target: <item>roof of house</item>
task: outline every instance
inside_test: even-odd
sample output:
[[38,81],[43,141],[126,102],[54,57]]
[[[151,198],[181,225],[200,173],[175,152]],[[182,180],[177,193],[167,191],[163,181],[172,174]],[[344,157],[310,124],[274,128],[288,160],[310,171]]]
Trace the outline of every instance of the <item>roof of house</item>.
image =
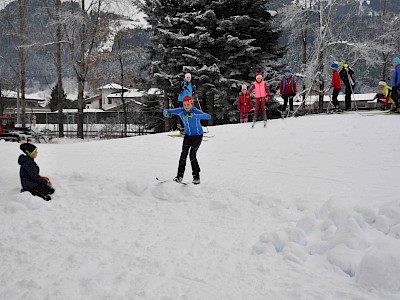
[[108,89],[117,90],[125,90],[123,89],[127,90],[129,88],[124,87],[119,84],[115,83],[110,83],[98,88],[98,90]]
[[[140,98],[144,96],[145,92],[141,91],[140,91],[137,89],[129,89],[123,93],[124,98]],[[109,98],[122,98],[122,92],[115,92],[108,95],[106,96]]]
[[[143,103],[133,100],[128,100],[126,104],[132,106],[132,105],[135,106],[146,107],[147,105]],[[103,110],[107,111],[116,111],[122,108],[123,106],[123,104],[118,104],[120,105],[111,106],[113,107],[108,107]]]

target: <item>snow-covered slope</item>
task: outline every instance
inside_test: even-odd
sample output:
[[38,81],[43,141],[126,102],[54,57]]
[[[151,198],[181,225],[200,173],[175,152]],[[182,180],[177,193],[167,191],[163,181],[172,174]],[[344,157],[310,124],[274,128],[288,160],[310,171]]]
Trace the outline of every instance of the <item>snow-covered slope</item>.
[[[203,142],[198,153],[202,183],[198,186],[156,182],[155,177],[171,178],[175,175],[182,140],[164,134],[117,140],[39,145],[38,163],[42,174],[50,176],[57,191],[49,203],[20,192],[17,159],[20,153],[18,144],[1,142],[0,205],[0,299],[288,299],[400,299],[400,193],[399,180],[400,116],[365,115],[355,114],[302,117],[296,119],[272,120],[265,129],[259,124],[252,130],[249,123],[208,128],[216,136]],[[191,181],[190,165],[184,180]]]

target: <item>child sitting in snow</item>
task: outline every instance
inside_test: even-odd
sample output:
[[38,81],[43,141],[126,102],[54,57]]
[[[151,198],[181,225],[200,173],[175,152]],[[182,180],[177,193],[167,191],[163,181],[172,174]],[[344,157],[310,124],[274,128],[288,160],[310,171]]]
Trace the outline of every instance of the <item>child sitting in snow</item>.
[[32,195],[41,197],[46,201],[51,200],[50,194],[53,194],[55,190],[52,186],[49,179],[46,177],[41,177],[39,174],[40,169],[34,160],[38,154],[37,147],[30,143],[24,143],[20,145],[20,149],[22,150],[25,155],[20,155],[18,162],[20,166],[20,177],[22,188],[21,192],[29,191]]
[[178,115],[181,119],[184,125],[184,138],[179,162],[177,175],[173,180],[177,182],[182,182],[185,170],[188,153],[190,158],[192,168],[193,182],[195,184],[200,184],[200,168],[196,156],[196,154],[202,141],[203,135],[203,129],[200,120],[203,119],[207,120],[211,118],[210,115],[194,107],[194,102],[192,96],[185,96],[183,99],[183,107],[174,109],[165,109],[163,112],[164,116],[169,118],[173,115]]

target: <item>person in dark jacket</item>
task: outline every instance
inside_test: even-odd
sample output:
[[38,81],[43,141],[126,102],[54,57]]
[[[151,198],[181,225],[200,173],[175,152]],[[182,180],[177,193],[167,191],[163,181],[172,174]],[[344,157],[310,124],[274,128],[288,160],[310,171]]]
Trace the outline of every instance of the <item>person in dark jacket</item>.
[[18,159],[18,163],[20,166],[20,177],[22,188],[21,192],[29,191],[32,195],[40,197],[47,201],[51,200],[50,194],[53,194],[55,190],[52,186],[49,179],[45,177],[41,177],[39,174],[40,170],[38,166],[34,160],[38,154],[38,148],[34,145],[30,143],[24,143],[20,145],[20,149],[22,150],[25,155],[20,155]]
[[338,63],[340,77],[343,82],[345,86],[345,110],[351,110],[351,96],[354,90],[355,86],[355,82],[354,77],[353,78],[354,72],[352,68],[351,68],[346,64],[342,62]]
[[400,59],[399,57],[395,57],[392,62],[392,65],[394,69],[392,76],[392,99],[394,100],[395,104],[395,109],[398,110],[399,108],[400,88]]
[[180,156],[177,175],[173,180],[177,182],[182,182],[185,170],[187,157],[189,155],[192,168],[193,182],[195,184],[200,184],[200,169],[196,155],[203,138],[203,129],[200,121],[201,119],[208,120],[212,117],[194,106],[194,101],[191,96],[185,96],[183,99],[183,107],[174,109],[165,109],[162,114],[169,119],[173,115],[178,115],[181,119],[184,125],[184,136],[181,154]]
[[283,99],[284,99],[284,103],[282,109],[283,113],[286,109],[288,101],[289,101],[290,111],[293,111],[293,99],[297,92],[297,88],[296,81],[293,75],[292,76],[292,72],[291,68],[286,68],[284,71],[285,75],[282,76],[282,78],[280,82],[280,93]]

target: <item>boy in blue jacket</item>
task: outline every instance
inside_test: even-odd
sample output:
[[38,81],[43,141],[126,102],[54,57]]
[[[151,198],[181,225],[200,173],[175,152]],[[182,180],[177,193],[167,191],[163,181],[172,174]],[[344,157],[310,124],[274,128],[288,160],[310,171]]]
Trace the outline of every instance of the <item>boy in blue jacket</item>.
[[20,166],[20,177],[22,188],[21,192],[29,191],[32,195],[41,197],[46,201],[51,200],[50,194],[53,194],[55,190],[52,186],[48,178],[39,175],[40,170],[38,166],[34,160],[37,156],[38,152],[38,148],[34,145],[30,143],[24,143],[20,145],[20,149],[22,150],[25,155],[20,155],[18,162]]
[[165,109],[163,112],[164,116],[169,118],[173,115],[178,115],[181,119],[184,125],[184,136],[181,154],[180,156],[177,175],[173,180],[177,182],[182,182],[185,170],[187,157],[189,153],[192,168],[193,184],[200,184],[200,168],[196,156],[198,150],[202,141],[203,135],[203,129],[200,120],[202,119],[207,120],[211,118],[210,115],[194,107],[194,102],[192,96],[185,96],[183,99],[183,107],[174,109]]
[[196,92],[196,87],[191,81],[192,78],[190,73],[186,73],[185,75],[185,79],[179,86],[178,93],[179,91],[178,100],[179,102],[183,102],[183,98],[186,96],[193,96]]

